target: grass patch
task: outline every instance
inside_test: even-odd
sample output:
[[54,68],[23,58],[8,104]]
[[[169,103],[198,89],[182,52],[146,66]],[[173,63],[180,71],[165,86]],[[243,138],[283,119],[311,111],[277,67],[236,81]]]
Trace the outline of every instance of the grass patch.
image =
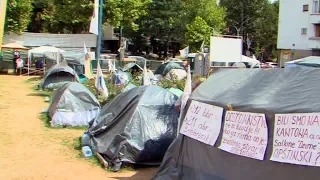
[[35,82],[42,81],[40,80],[44,77],[38,76],[37,77],[33,77],[26,80],[25,82],[28,83],[33,83]]
[[44,123],[45,127],[50,128],[51,128],[50,117],[48,113],[44,112],[43,111],[40,115],[39,119],[40,117],[40,121],[41,119]]
[[[84,159],[88,161],[93,165],[98,166],[104,169],[109,172],[113,172],[112,170],[112,166],[107,167],[109,168],[104,168],[103,163],[102,164],[98,158],[97,158],[95,154],[93,154],[93,156],[89,158],[85,158],[82,154],[82,148],[81,141],[81,137],[77,138],[76,138],[73,140],[72,147],[78,152],[76,157],[79,158]],[[127,164],[123,164],[123,165],[119,171],[117,172],[134,171],[135,171],[135,167],[133,165]],[[64,141],[66,140],[62,141],[62,144],[67,145],[69,144],[69,141]]]

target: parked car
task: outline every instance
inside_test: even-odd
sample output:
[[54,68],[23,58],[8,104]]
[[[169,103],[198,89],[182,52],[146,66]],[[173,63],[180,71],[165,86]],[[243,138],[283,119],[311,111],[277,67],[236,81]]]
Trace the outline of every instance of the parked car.
[[269,67],[270,68],[278,68],[278,64],[273,62],[266,62],[266,63]]

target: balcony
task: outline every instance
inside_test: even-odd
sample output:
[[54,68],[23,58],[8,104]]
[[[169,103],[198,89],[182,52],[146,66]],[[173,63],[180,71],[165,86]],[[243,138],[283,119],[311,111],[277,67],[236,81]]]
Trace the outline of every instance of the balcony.
[[320,13],[312,13],[314,14],[310,14],[309,21],[311,24],[320,24]]
[[320,37],[310,37],[308,43],[308,48],[311,49],[320,49]]

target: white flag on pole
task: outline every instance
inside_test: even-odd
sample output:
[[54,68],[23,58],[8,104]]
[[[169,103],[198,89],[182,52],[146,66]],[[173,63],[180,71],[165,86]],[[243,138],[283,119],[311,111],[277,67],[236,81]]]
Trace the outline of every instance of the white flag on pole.
[[84,54],[87,55],[88,55],[88,51],[85,43],[84,41]]
[[108,89],[107,89],[105,81],[103,75],[102,70],[100,66],[100,62],[98,60],[97,67],[97,73],[95,85],[97,89],[104,97],[106,100],[108,97]]
[[192,84],[191,75],[190,64],[188,67],[187,74],[187,78],[185,84],[184,91],[181,98],[180,115],[178,121],[178,131],[176,132],[179,132],[181,121],[182,116],[184,112],[184,109],[188,100],[190,95],[191,95],[192,91]]
[[147,62],[146,60],[144,64],[143,75],[144,73],[143,80],[143,85],[146,86],[151,85],[151,83],[148,75],[148,71],[146,67],[146,62]]
[[98,24],[99,10],[99,0],[95,0],[94,3],[94,11],[91,19],[90,28],[89,32],[97,35],[99,34],[98,28]]
[[181,50],[179,50],[180,52],[180,57],[183,58],[187,58],[189,53],[189,46],[187,46],[187,47]]

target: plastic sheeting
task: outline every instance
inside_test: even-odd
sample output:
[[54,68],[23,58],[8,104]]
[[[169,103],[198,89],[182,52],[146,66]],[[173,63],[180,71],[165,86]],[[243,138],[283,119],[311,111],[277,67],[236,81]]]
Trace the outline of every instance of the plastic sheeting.
[[52,83],[58,83],[66,81],[73,82],[80,82],[80,80],[78,76],[72,68],[68,66],[67,62],[65,60],[59,64],[57,64],[53,66],[47,71],[46,72],[43,79],[41,80],[40,85],[41,88],[45,88],[48,85]]
[[228,153],[217,148],[221,143],[222,129],[218,140],[214,147],[205,144],[180,134],[176,140],[171,145],[166,153],[162,163],[153,179],[156,180],[175,180],[179,179],[186,180],[255,180],[277,180],[288,179],[292,180],[313,179],[320,176],[319,167],[301,166],[274,162],[269,160],[272,153],[275,113],[303,113],[320,112],[320,71],[317,69],[298,68],[280,69],[220,69],[211,76],[196,89],[189,100],[196,100],[205,103],[222,107],[226,110],[228,103],[232,105],[233,109],[237,111],[259,113],[265,113],[268,127],[268,144],[266,152],[265,159],[261,161]]
[[69,83],[65,84],[56,90],[53,94],[52,101],[48,109],[49,114],[51,118],[51,122],[52,126],[61,126],[65,125],[72,126],[82,126],[89,125],[89,122],[93,120],[99,113],[100,109],[100,105],[98,100],[96,98],[86,87],[81,84],[74,82]]
[[142,164],[160,164],[163,157],[167,149],[176,136],[177,130],[177,123],[178,113],[174,108],[174,103],[179,98],[167,90],[157,86],[142,86],[134,88],[119,95],[111,102],[102,108],[101,112],[89,128],[89,132],[91,136],[91,143],[93,150],[102,154],[106,157],[106,159],[112,162],[119,158],[123,162]]
[[163,64],[157,68],[154,74],[162,74],[160,75],[165,76],[173,69],[180,69],[185,70],[183,66],[177,63],[171,62],[167,62]]
[[178,79],[176,80],[181,80],[185,78],[186,78],[187,74],[187,72],[183,69],[171,69],[167,74],[165,77],[168,79],[173,80]]
[[111,79],[112,83],[115,83],[117,80],[117,75],[119,78],[120,82],[123,86],[123,84],[128,84],[131,78],[131,77],[130,73],[121,71],[122,70],[117,70],[117,72],[112,75]]

